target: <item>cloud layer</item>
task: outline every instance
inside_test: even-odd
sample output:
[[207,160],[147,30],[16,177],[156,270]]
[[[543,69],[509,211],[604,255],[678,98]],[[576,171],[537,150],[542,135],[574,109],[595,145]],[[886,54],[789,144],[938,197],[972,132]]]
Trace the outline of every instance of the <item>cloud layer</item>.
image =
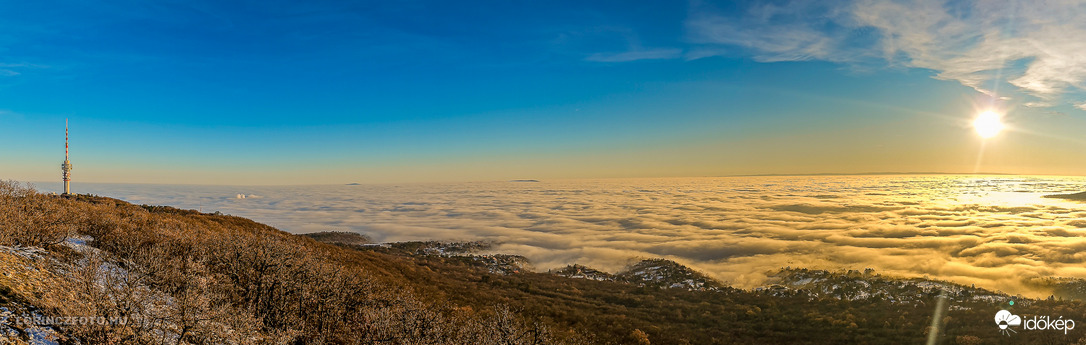
[[928,69],[936,72],[936,78],[956,81],[990,95],[1005,94],[998,88],[1005,83],[1031,97],[1026,105],[1053,106],[1066,96],[1071,103],[1083,104],[1082,91],[1086,90],[1086,40],[1081,39],[1086,33],[1086,3],[1070,0],[1038,2],[1025,0],[1000,1],[990,0],[963,1],[925,0],[880,1],[870,0],[848,1],[792,1],[784,3],[760,3],[733,13],[725,13],[698,2],[694,5],[686,26],[694,43],[703,46],[690,52],[692,58],[715,54],[724,48],[738,46],[750,49],[756,58],[762,61],[822,60],[846,63],[869,63],[875,60],[905,67]]
[[[1086,178],[1065,178],[914,176],[848,177],[779,177],[617,180],[362,186],[266,187],[207,187],[93,184],[76,186],[80,191],[119,197],[137,203],[164,204],[244,216],[296,233],[332,230],[361,232],[383,241],[438,239],[451,240],[490,239],[503,243],[495,251],[526,255],[541,271],[576,262],[615,272],[637,258],[666,257],[687,264],[737,286],[752,287],[762,282],[766,272],[786,266],[831,269],[872,269],[899,276],[926,276],[1015,293],[1039,296],[1046,293],[1035,286],[1040,278],[1056,276],[1086,278],[1086,211],[1080,203],[1040,197],[1046,194],[1086,190]],[[262,197],[237,199],[238,194]]]

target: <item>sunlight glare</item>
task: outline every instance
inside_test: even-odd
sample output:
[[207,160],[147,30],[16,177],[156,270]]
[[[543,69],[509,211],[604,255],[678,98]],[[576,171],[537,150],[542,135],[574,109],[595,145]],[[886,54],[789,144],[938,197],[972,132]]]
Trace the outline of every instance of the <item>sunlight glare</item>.
[[985,111],[978,115],[976,119],[974,120],[973,125],[977,133],[983,138],[991,138],[998,134],[1004,127],[1003,122],[1002,124],[1000,114],[990,111]]

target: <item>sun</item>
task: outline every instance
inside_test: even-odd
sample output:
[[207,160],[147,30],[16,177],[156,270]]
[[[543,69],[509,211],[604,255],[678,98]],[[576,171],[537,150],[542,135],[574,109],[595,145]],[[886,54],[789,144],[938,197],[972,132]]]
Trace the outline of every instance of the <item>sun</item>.
[[977,133],[983,138],[989,138],[993,137],[1003,130],[1004,126],[1001,120],[1001,115],[992,111],[984,111],[978,115],[976,119],[973,121],[973,125]]

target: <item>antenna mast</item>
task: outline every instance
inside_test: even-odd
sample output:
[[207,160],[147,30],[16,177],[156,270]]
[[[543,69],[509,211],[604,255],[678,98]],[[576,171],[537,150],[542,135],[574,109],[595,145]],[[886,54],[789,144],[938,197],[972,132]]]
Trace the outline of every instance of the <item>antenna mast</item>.
[[65,159],[61,166],[62,170],[63,178],[63,183],[64,195],[70,195],[70,185],[72,165],[69,159],[69,140],[68,121],[66,118],[65,125]]

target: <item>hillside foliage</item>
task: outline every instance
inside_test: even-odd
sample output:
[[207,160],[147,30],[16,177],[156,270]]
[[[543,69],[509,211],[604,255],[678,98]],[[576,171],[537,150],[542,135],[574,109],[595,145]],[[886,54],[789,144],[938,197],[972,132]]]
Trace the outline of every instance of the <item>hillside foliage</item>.
[[[8,295],[46,314],[128,320],[122,325],[58,325],[63,342],[80,341],[93,344],[328,344],[552,344],[576,342],[572,339],[556,339],[547,325],[523,318],[507,306],[493,304],[488,308],[465,308],[415,293],[410,287],[372,275],[356,263],[358,252],[295,236],[243,218],[153,206],[138,206],[107,198],[81,195],[71,196],[46,196],[16,182],[0,182],[0,246],[15,248],[41,248],[54,261],[33,277],[1,284],[11,291]],[[63,244],[71,238],[86,238],[93,251],[78,252]]]

